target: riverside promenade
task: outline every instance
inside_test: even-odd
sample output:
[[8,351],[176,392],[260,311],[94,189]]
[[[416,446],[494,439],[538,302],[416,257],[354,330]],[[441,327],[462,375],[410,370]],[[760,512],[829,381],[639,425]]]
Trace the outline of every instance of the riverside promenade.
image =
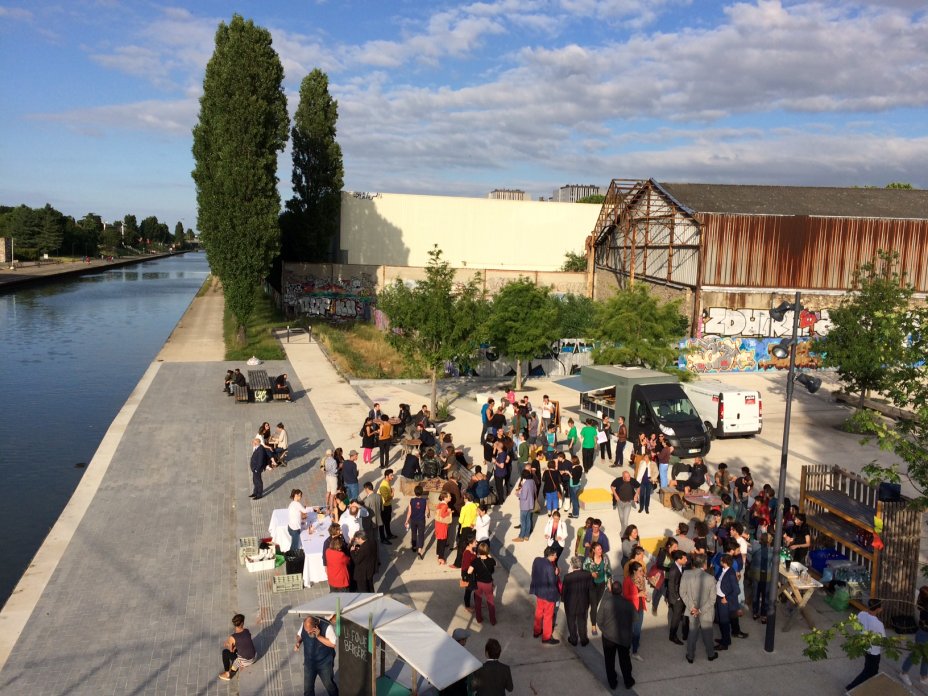
[[8,264],[0,265],[0,291],[8,290],[25,285],[40,282],[62,279],[93,272],[130,265],[142,262],[155,260],[174,255],[174,251],[168,253],[152,254],[135,257],[124,257],[109,261],[98,258],[93,258],[88,261],[56,262],[38,264],[31,262],[20,264],[13,271]]
[[[359,449],[359,424],[373,399],[392,414],[402,401],[416,407],[425,401],[426,385],[375,383],[354,387],[335,372],[316,343],[285,343],[288,361],[264,363],[269,375],[288,371],[296,394],[294,403],[236,404],[220,390],[226,368],[245,365],[221,360],[221,302],[208,295],[197,298],[108,431],[74,497],[0,616],[0,694],[301,694],[303,657],[292,648],[299,621],[288,609],[327,592],[326,584],[284,594],[271,593],[271,572],[249,574],[237,563],[237,538],[265,534],[272,510],[287,506],[290,488],[301,487],[308,502],[321,502],[324,492],[318,461],[327,446]],[[496,573],[499,625],[478,625],[462,605],[457,572],[437,566],[431,539],[422,562],[403,547],[402,538],[382,550],[377,589],[416,606],[448,631],[461,625],[475,632],[467,647],[482,660],[484,640],[493,636],[503,644],[503,661],[512,666],[516,695],[608,693],[598,638],[586,648],[572,648],[564,642],[562,613],[556,631],[563,644],[545,647],[531,637],[532,598],[528,595],[530,565],[544,545],[538,528],[526,544],[511,544],[518,506],[512,497],[493,513],[493,552],[501,566]],[[646,696],[687,691],[694,694],[738,694],[748,688],[758,694],[838,694],[859,668],[836,649],[831,660],[812,664],[802,657],[801,619],[788,634],[778,631],[776,653],[764,653],[761,626],[745,621],[749,636],[712,664],[698,651],[695,665],[686,664],[682,650],[668,641],[664,615],[646,617],[641,650],[645,662],[634,662],[635,692]],[[264,421],[285,423],[290,436],[290,466],[265,474],[265,498],[250,501],[249,440]],[[259,661],[232,683],[218,682],[220,647],[235,612],[243,613],[258,645]],[[455,420],[445,427],[476,454],[480,403],[469,393],[455,401]],[[632,515],[645,537],[656,537],[680,519],[661,508],[650,516]],[[529,393],[536,402],[543,390],[569,406],[573,397],[555,385],[535,382]],[[617,470],[596,464],[588,485],[606,488]],[[394,514],[393,532],[401,534],[407,499],[400,496]],[[363,467],[363,480],[379,481],[376,467]],[[613,511],[603,510],[607,531],[617,527]],[[214,341],[202,334],[203,322],[212,322]],[[838,617],[818,614],[824,622]]]

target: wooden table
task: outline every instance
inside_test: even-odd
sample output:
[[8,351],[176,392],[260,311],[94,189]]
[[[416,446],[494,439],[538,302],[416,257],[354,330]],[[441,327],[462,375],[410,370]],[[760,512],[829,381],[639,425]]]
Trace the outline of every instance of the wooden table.
[[714,507],[721,506],[722,502],[721,498],[713,494],[705,493],[692,493],[684,496],[684,499],[692,511],[695,518],[701,520],[705,520],[705,506]]
[[271,400],[272,385],[266,370],[248,370],[248,383],[254,397],[254,401],[258,403],[263,403]]
[[783,596],[788,602],[788,608],[787,618],[783,626],[783,631],[789,631],[796,614],[801,613],[810,629],[815,628],[814,623],[805,609],[806,605],[813,595],[816,589],[823,587],[822,583],[809,576],[803,577],[798,573],[788,572],[782,564],[779,564],[779,579],[778,596]]
[[422,443],[420,439],[415,438],[413,439],[403,439],[401,443],[403,448],[404,456],[411,453],[416,452]]

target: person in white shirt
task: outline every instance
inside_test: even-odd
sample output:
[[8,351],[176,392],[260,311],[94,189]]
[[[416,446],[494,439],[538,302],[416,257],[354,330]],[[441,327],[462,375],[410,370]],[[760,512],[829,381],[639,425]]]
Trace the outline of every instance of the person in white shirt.
[[[860,612],[857,617],[864,631],[874,634],[880,638],[886,637],[884,624],[879,617],[882,612],[882,603],[880,599],[871,598],[868,603],[868,610]],[[850,691],[867,680],[879,673],[881,654],[881,646],[871,640],[871,644],[864,656],[864,668],[852,682],[845,687],[845,691]]]
[[286,458],[288,447],[288,435],[282,422],[279,422],[276,427],[277,429],[275,435],[269,440],[274,447],[274,454],[279,466],[286,466]]
[[291,502],[288,507],[288,528],[291,538],[290,552],[293,552],[301,549],[301,541],[300,537],[302,525],[302,521],[306,519],[309,508],[302,505],[302,491],[299,489],[293,489],[290,494]]
[[339,520],[346,542],[350,542],[356,532],[362,531],[362,518],[369,516],[369,511],[365,508],[361,506],[357,500],[351,500],[348,508],[341,516]]
[[556,558],[555,563],[559,560],[560,556],[563,551],[567,538],[568,534],[567,524],[561,520],[561,516],[559,511],[555,510],[549,518],[544,531],[544,539],[547,545],[556,551]]
[[490,527],[491,521],[487,505],[479,505],[475,527],[477,542],[485,541],[489,542],[490,536]]

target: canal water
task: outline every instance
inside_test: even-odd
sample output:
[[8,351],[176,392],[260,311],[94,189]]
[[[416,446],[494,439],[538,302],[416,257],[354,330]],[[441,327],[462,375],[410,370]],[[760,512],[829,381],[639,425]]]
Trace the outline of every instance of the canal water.
[[205,253],[190,253],[0,294],[0,478],[0,547],[4,561],[0,565],[0,606],[4,604],[69,499],[110,424],[209,274]]

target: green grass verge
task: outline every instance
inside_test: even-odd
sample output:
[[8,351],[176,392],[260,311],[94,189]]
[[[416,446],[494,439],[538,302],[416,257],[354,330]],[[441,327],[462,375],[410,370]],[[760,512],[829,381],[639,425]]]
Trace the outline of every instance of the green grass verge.
[[230,310],[226,307],[224,313],[223,326],[226,351],[225,359],[229,361],[243,361],[253,356],[263,360],[282,360],[286,358],[285,353],[277,340],[272,334],[273,329],[285,327],[288,322],[274,305],[269,297],[259,291],[254,310],[246,323],[246,345],[238,346],[235,339],[237,324]]
[[209,273],[201,287],[198,291],[195,297],[201,297],[205,296],[210,289],[212,285],[214,277]]
[[425,369],[413,359],[403,355],[390,345],[385,334],[372,324],[358,323],[335,325],[322,322],[313,322],[312,327],[315,338],[323,343],[332,359],[343,373],[353,378],[370,379],[387,379],[420,378],[428,377]]

